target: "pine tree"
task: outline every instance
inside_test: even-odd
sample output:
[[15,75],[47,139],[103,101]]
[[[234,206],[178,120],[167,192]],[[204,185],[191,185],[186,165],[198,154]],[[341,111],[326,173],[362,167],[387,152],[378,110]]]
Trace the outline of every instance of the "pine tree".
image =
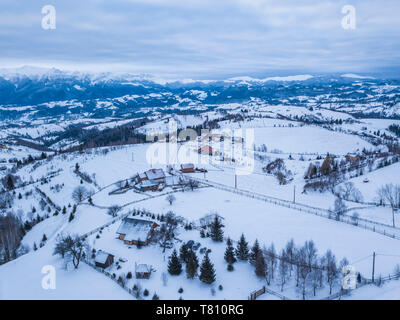
[[7,188],[10,190],[14,189],[15,186],[14,183],[13,179],[11,175],[8,175],[7,182]]
[[36,251],[38,249],[36,243],[34,242],[33,246],[33,250]]
[[249,262],[253,265],[257,264],[256,263],[257,256],[258,254],[261,250],[257,239],[256,239],[254,244],[249,255]]
[[186,265],[186,272],[187,278],[192,279],[197,275],[197,270],[199,266],[199,263],[196,254],[191,249],[188,253],[188,261]]
[[264,256],[262,250],[259,250],[257,253],[255,263],[255,272],[257,276],[262,277],[264,278],[266,275],[266,264]]
[[200,274],[199,279],[203,282],[207,284],[211,284],[215,281],[216,277],[214,267],[209,258],[208,253],[206,253],[201,265],[200,270]]
[[220,221],[219,217],[216,214],[213,222],[210,227],[210,235],[212,240],[218,242],[222,242],[223,240],[223,231],[222,229],[224,226]]
[[180,252],[179,257],[181,261],[187,263],[189,259],[189,251],[186,245],[184,244],[183,244],[180,249]]
[[174,248],[174,250],[172,254],[169,258],[168,268],[168,272],[172,275],[179,275],[182,271],[182,265],[178,257],[177,252]]
[[47,240],[47,236],[44,234],[43,233],[42,242],[48,241]]
[[224,256],[225,261],[229,264],[232,264],[236,262],[237,261],[235,257],[234,250],[231,239],[229,237],[227,241],[227,247]]
[[244,261],[248,260],[249,252],[248,247],[248,243],[246,242],[244,234],[242,234],[237,246],[236,251],[236,257],[240,260]]
[[62,214],[66,214],[67,210],[65,206],[64,206],[62,210]]

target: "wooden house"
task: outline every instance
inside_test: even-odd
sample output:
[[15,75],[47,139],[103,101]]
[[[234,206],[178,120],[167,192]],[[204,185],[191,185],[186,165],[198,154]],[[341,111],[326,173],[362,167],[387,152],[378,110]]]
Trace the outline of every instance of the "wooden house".
[[151,275],[152,269],[153,268],[149,265],[145,264],[136,264],[135,262],[135,275],[137,279],[149,279]]
[[194,173],[195,171],[195,169],[194,164],[190,163],[186,163],[188,164],[181,164],[181,172],[184,173]]
[[124,241],[125,244],[131,245],[135,245],[139,243],[141,245],[147,245],[150,241],[155,229],[159,226],[157,223],[151,220],[141,219],[140,218],[126,217],[122,222],[117,231],[117,234],[119,234],[119,239]]
[[95,263],[96,267],[100,267],[104,269],[112,265],[114,261],[114,257],[113,255],[108,253],[101,250],[99,250],[96,255],[95,258]]

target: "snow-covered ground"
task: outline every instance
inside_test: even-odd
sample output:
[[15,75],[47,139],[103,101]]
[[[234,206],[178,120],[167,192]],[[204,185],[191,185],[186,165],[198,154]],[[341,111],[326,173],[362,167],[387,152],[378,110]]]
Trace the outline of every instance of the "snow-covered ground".
[[[164,193],[154,192],[138,193],[131,189],[122,194],[110,194],[117,186],[119,180],[125,181],[151,168],[166,168],[166,164],[160,164],[148,159],[149,144],[96,148],[80,152],[60,154],[14,169],[22,181],[29,182],[27,186],[16,189],[13,205],[10,209],[20,217],[23,222],[32,220],[37,215],[45,219],[28,230],[21,243],[32,250],[26,255],[0,266],[0,299],[130,299],[134,298],[105,276],[83,263],[77,270],[65,270],[62,259],[52,255],[56,237],[59,233],[83,235],[113,220],[107,208],[114,205],[124,206],[119,215],[127,213],[133,209],[143,209],[155,214],[165,214],[170,211],[190,222],[196,222],[207,214],[216,213],[223,217],[225,236],[237,241],[243,232],[251,245],[257,239],[263,245],[269,246],[272,242],[279,252],[292,237],[297,245],[303,245],[305,241],[314,240],[320,256],[330,249],[340,261],[344,257],[365,277],[370,278],[373,251],[377,253],[376,275],[391,275],[400,260],[399,240],[354,226],[210,187],[174,193],[176,200],[169,204]],[[389,134],[386,128],[396,120],[356,119],[347,114],[323,109],[311,110],[303,107],[273,106],[258,105],[254,100],[254,110],[246,106],[251,116],[262,115],[262,117],[237,121],[225,120],[218,124],[225,129],[254,129],[256,147],[266,144],[267,151],[256,153],[266,159],[257,158],[254,163],[254,170],[247,175],[237,175],[237,188],[290,201],[326,209],[333,208],[335,197],[330,191],[303,193],[304,175],[310,163],[321,162],[327,153],[343,156],[363,149],[374,150],[384,146],[375,146],[360,135],[364,132],[372,133],[377,130]],[[183,272],[180,276],[168,276],[167,285],[162,279],[162,274],[167,272],[167,259],[171,252],[170,248],[164,253],[156,243],[139,249],[135,246],[129,247],[116,238],[119,221],[90,236],[88,240],[90,246],[104,250],[127,260],[119,270],[115,265],[109,270],[117,274],[133,272],[135,263],[151,264],[156,270],[149,280],[129,280],[129,286],[139,283],[142,288],[150,291],[149,300],[154,293],[165,299],[247,299],[249,292],[261,287],[266,282],[256,277],[253,268],[247,263],[237,263],[233,272],[226,271],[226,263],[223,258],[225,243],[213,243],[209,238],[201,238],[198,230],[186,231],[181,227],[174,245],[178,250],[182,241],[193,240],[212,250],[210,257],[216,268],[217,280],[213,286],[202,284],[198,279],[188,280]],[[203,124],[207,116],[208,121],[222,118],[228,112],[243,114],[241,104],[231,103],[199,115],[160,116],[138,129],[141,133],[169,131],[169,121],[176,120],[179,128]],[[396,163],[347,180],[353,182],[365,201],[376,201],[377,189],[387,183],[399,184],[400,163]],[[186,175],[232,187],[235,185],[235,166],[226,162],[219,161],[219,157],[201,156],[202,163],[195,163],[196,167],[207,169],[207,173],[194,173]],[[386,283],[382,288],[367,286],[356,291],[348,298],[371,299],[399,297],[398,281]],[[363,207],[356,210],[360,217],[389,225],[393,222],[390,208],[369,206],[346,202],[349,207]],[[294,177],[287,185],[280,185],[277,179],[262,170],[268,162],[281,157]],[[64,130],[67,124],[35,124],[19,133],[34,138]],[[74,220],[67,222],[75,200],[71,195],[78,186],[82,186],[94,193],[92,197],[93,207],[86,201],[78,206]],[[28,155],[39,156],[42,152],[22,146],[14,146],[9,149],[1,149],[0,158],[8,159],[13,158],[22,159]],[[57,290],[43,290],[41,286],[43,275],[40,269],[45,265],[54,265],[57,273]],[[333,125],[330,130],[321,126],[304,124],[293,119],[306,116],[326,121],[341,119],[345,123]],[[133,119],[117,120],[109,118],[88,128],[104,129],[127,123]],[[40,189],[59,208],[67,207],[67,213],[54,216],[55,208],[47,202],[42,211],[40,203],[43,196],[36,188]],[[73,171],[76,165],[92,179],[92,183],[83,180]],[[292,298],[299,298],[291,283],[284,293]],[[48,239],[43,248],[33,251],[33,244],[39,246],[44,234]],[[202,92],[191,91],[186,94],[206,98]],[[187,144],[192,155],[198,146],[191,142]],[[320,298],[329,294],[324,287],[319,294]],[[248,146],[247,151],[252,152],[254,146]],[[163,192],[172,191],[168,186]],[[203,254],[197,254],[201,262]],[[182,286],[184,292],[177,293]],[[152,199],[149,195],[159,195]],[[273,298],[266,295],[263,299]]]

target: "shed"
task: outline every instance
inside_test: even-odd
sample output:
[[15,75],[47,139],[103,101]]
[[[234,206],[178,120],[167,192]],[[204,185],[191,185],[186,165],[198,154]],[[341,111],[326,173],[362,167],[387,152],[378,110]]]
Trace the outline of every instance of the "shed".
[[100,267],[104,269],[108,267],[113,264],[114,260],[114,255],[108,253],[101,250],[99,250],[96,255],[95,259],[95,263],[96,267]]
[[152,267],[150,265],[144,264],[136,264],[135,262],[135,274],[137,279],[149,279],[152,271]]
[[191,173],[195,172],[195,169],[194,164],[190,163],[186,163],[188,164],[181,164],[181,172],[186,173]]

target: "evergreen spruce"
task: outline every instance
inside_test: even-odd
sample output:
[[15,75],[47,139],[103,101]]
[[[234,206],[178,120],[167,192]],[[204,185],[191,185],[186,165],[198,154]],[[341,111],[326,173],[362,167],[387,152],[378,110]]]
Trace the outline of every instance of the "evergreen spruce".
[[225,226],[220,222],[220,217],[219,219],[218,215],[215,215],[214,221],[212,223],[210,227],[210,235],[212,240],[218,242],[222,242],[223,240],[223,230],[221,229]]
[[215,281],[216,277],[214,267],[210,260],[208,256],[208,253],[206,253],[201,265],[200,270],[200,274],[199,279],[203,282],[207,284],[211,284]]
[[180,248],[180,253],[179,255],[181,262],[187,263],[189,259],[189,251],[186,245],[184,243]]
[[192,279],[197,275],[197,271],[199,266],[199,263],[196,254],[191,249],[188,253],[188,261],[186,265],[186,272],[187,278]]
[[258,254],[261,250],[257,239],[256,239],[254,244],[249,255],[249,262],[253,265],[257,264],[256,263],[257,256]]
[[66,214],[67,210],[65,206],[64,206],[62,210],[62,214]]
[[69,218],[69,222],[71,222],[74,218],[74,214],[75,213],[71,212]]
[[240,260],[244,261],[248,260],[249,252],[248,247],[248,243],[246,242],[244,234],[242,234],[237,246],[236,251],[236,257]]
[[229,237],[227,241],[227,247],[224,256],[225,261],[229,264],[232,264],[236,262],[237,261],[235,257],[234,250],[231,239]]
[[264,256],[262,250],[258,251],[256,258],[255,267],[255,271],[256,275],[260,277],[265,278],[266,274],[266,264]]
[[168,272],[172,275],[179,275],[182,271],[182,265],[178,257],[177,252],[174,248],[174,250],[172,254],[169,258],[168,268]]

